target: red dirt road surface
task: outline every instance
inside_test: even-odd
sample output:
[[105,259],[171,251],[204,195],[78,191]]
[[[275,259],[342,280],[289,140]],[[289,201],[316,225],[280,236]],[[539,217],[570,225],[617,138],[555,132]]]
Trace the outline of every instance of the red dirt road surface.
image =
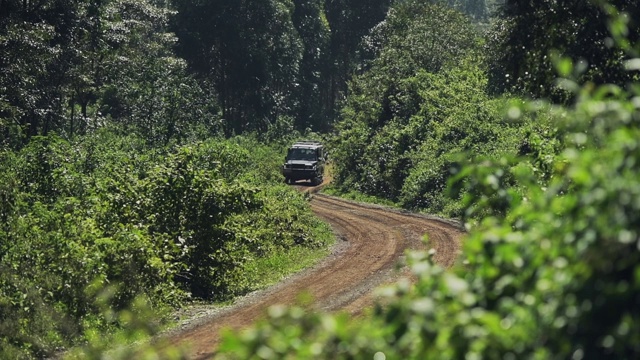
[[[240,300],[234,305],[210,315],[171,335],[169,343],[174,346],[187,346],[190,359],[208,359],[214,356],[221,330],[227,328],[240,330],[249,326],[264,315],[269,307],[277,304],[294,305],[301,293],[310,294],[314,300],[314,308],[321,311],[346,311],[355,315],[374,303],[372,291],[378,286],[398,277],[398,272],[393,270],[407,249],[423,249],[426,245],[421,241],[423,234],[428,234],[430,240],[425,247],[435,250],[434,260],[444,267],[451,267],[459,256],[462,231],[455,223],[434,218],[371,205],[359,204],[316,193],[311,201],[311,206],[316,215],[331,225],[338,239],[332,254],[317,266],[302,272],[269,289],[252,294]],[[305,188],[313,193],[317,188]]]

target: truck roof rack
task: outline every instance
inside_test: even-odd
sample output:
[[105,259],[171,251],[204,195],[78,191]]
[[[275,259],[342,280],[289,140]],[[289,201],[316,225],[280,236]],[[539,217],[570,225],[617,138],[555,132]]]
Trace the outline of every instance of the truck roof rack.
[[314,145],[319,146],[323,145],[318,141],[312,140],[300,140],[302,141],[297,141],[292,145]]

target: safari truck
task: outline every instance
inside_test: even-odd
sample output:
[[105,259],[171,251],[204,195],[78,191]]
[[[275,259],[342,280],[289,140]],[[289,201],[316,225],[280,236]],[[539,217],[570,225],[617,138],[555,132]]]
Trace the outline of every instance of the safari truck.
[[321,184],[323,180],[325,161],[325,153],[323,145],[319,142],[315,141],[298,141],[291,145],[288,150],[281,170],[286,183],[290,184],[299,180],[308,180],[314,186]]

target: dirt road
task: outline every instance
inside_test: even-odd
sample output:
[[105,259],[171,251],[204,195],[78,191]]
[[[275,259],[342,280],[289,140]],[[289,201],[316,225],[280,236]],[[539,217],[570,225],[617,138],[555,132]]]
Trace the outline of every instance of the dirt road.
[[[248,326],[263,315],[268,307],[277,304],[293,305],[301,293],[306,292],[315,299],[315,308],[322,311],[345,310],[355,315],[373,303],[372,290],[380,284],[391,281],[398,276],[395,266],[408,248],[416,249],[425,247],[421,240],[424,234],[429,234],[428,248],[433,248],[436,252],[434,257],[437,262],[446,267],[453,265],[459,254],[461,231],[454,223],[376,206],[359,204],[315,193],[311,202],[313,211],[332,226],[339,240],[331,256],[313,268],[302,272],[271,288],[253,294],[242,299],[232,306],[204,318],[172,337],[171,344],[176,345],[189,345],[190,359],[208,359],[212,357],[218,344],[220,330],[226,328],[241,329]],[[314,187],[305,189],[313,192]]]

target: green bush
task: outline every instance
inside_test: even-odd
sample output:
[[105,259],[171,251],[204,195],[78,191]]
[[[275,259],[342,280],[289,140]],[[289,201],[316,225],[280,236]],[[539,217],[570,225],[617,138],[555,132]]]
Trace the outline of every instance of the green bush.
[[[483,73],[479,67],[479,44],[471,24],[462,14],[442,5],[415,1],[406,1],[395,3],[386,20],[374,29],[365,41],[366,49],[376,55],[350,83],[350,89],[331,143],[332,158],[335,164],[336,187],[345,192],[356,190],[365,194],[397,201],[401,198],[404,183],[412,167],[412,155],[422,146],[430,130],[431,122],[446,120],[439,111],[452,103],[461,108],[465,105],[469,108],[475,105],[474,101],[465,99],[482,92],[481,78]],[[450,81],[451,88],[443,86],[445,81],[433,74],[450,71],[457,68],[466,69],[464,83],[454,88],[455,82]],[[452,92],[455,97],[449,99]]]
[[329,229],[314,218],[304,195],[283,184],[279,169],[283,148],[276,146],[260,145],[255,138],[213,139],[188,145],[149,149],[145,141],[134,135],[123,135],[106,129],[71,143],[56,136],[37,137],[19,152],[0,152],[0,196],[3,201],[0,205],[0,276],[0,352],[25,357],[47,357],[78,342],[127,325],[116,318],[105,317],[104,306],[95,302],[103,288],[110,288],[109,307],[112,312],[126,311],[132,302],[141,297],[156,310],[180,304],[188,298],[223,300],[255,289],[264,283],[252,283],[256,269],[245,265],[251,260],[267,258],[297,247],[316,249],[327,245]]
[[462,166],[482,157],[517,156],[520,152],[557,151],[555,147],[548,148],[550,135],[545,137],[544,132],[549,130],[549,114],[542,112],[513,120],[502,111],[509,99],[491,99],[484,91],[487,84],[486,76],[478,61],[470,57],[465,61],[460,60],[461,67],[445,69],[437,73],[431,73],[421,70],[414,76],[402,82],[403,86],[401,93],[408,93],[416,107],[413,112],[373,126],[363,117],[366,112],[355,112],[349,104],[345,109],[344,118],[338,125],[339,131],[333,141],[336,152],[336,188],[345,193],[356,190],[366,194],[389,199],[406,208],[454,217],[462,216],[461,198],[451,198],[447,190],[448,181]]

